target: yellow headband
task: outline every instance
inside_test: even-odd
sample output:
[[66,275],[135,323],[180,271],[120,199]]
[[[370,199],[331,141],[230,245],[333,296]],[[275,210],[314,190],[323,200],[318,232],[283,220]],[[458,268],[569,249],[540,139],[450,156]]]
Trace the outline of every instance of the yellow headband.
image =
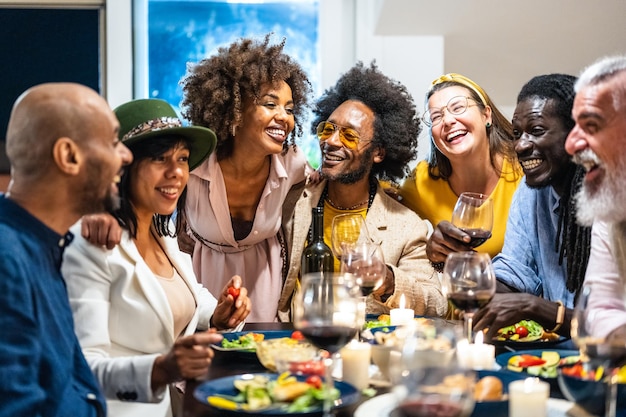
[[436,79],[431,83],[431,88],[441,83],[446,82],[451,82],[455,83],[460,84],[470,89],[476,93],[482,101],[483,105],[487,106],[486,94],[480,86],[470,79],[460,74],[454,73],[449,73],[443,75]]

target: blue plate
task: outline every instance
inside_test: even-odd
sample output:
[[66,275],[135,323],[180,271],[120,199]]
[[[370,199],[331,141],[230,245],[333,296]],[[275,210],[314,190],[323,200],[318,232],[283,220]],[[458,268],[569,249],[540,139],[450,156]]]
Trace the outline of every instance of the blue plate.
[[551,341],[540,341],[542,340],[524,342],[507,340],[505,341],[493,340],[489,343],[499,347],[504,347],[516,350],[521,350],[538,349],[542,350],[549,349],[558,349],[559,345],[566,342],[571,339],[561,336],[557,340]]
[[[508,398],[498,401],[492,401],[476,402],[472,413],[470,417],[482,417],[486,416],[493,417],[508,417],[509,412],[508,407]],[[499,371],[493,371],[481,370],[477,372],[477,380],[478,380],[486,376],[495,376],[503,383],[503,394],[508,394],[508,385],[515,380],[525,379],[526,375]]]
[[[279,338],[290,337],[294,330],[274,330],[272,331],[248,331],[240,332],[222,333],[224,339],[231,341],[238,339],[242,336],[250,333],[263,334],[265,339],[274,339]],[[256,357],[256,349],[226,348],[225,348],[220,345],[212,345],[212,349],[213,348],[218,351],[227,352],[249,353]]]
[[[497,364],[501,365],[503,371],[511,372],[515,374],[520,374],[525,377],[529,375],[525,371],[519,372],[512,371],[507,369],[507,365],[510,358],[514,356],[525,354],[541,357],[543,351],[556,351],[562,359],[569,356],[578,356],[580,351],[574,350],[543,349],[534,349],[532,350],[523,350],[512,352],[507,352],[496,356],[495,360]],[[544,378],[553,380],[556,378]]]
[[[226,377],[204,382],[197,387],[194,392],[194,398],[198,401],[208,406],[219,410],[221,416],[261,415],[266,416],[278,416],[291,415],[308,416],[319,415],[321,411],[321,405],[319,408],[307,413],[289,413],[285,410],[281,409],[271,409],[263,411],[258,411],[230,410],[214,407],[208,404],[207,397],[214,395],[222,395],[233,396],[237,394],[237,390],[234,386],[234,380],[242,378],[242,375]],[[347,383],[335,380],[334,385],[340,392],[341,407],[356,403],[360,398],[360,392],[354,387]],[[278,376],[278,374],[263,373],[254,375],[266,376],[271,380],[275,380]],[[300,381],[306,380],[306,376],[296,376]]]

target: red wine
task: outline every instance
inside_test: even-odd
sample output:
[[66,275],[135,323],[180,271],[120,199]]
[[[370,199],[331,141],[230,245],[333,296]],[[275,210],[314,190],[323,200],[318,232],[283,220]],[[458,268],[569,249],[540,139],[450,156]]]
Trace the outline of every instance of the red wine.
[[492,236],[491,232],[486,230],[478,229],[467,229],[461,228],[464,232],[470,235],[471,239],[468,245],[473,248],[481,245]]
[[442,401],[440,402],[428,402],[428,400],[412,400],[401,403],[393,414],[394,416],[403,417],[458,417],[462,415],[463,409],[460,405],[455,403]]
[[490,301],[494,294],[487,290],[479,291],[475,291],[470,295],[467,293],[454,293],[448,294],[448,298],[456,309],[459,309],[466,312],[472,312],[476,311],[486,305]]
[[357,332],[356,328],[341,326],[317,326],[313,327],[307,327],[300,329],[303,335],[312,343],[319,348],[324,349],[332,353],[336,353],[353,338],[354,338]]

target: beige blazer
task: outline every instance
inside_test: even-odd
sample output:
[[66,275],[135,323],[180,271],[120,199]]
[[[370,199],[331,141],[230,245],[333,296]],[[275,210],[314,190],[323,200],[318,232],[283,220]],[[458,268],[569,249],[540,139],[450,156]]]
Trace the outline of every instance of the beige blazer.
[[[80,223],[71,229],[75,239],[65,250],[62,272],[66,281],[75,323],[75,330],[88,363],[96,376],[106,396],[109,416],[158,417],[171,415],[169,393],[166,389],[154,394],[149,386],[153,363],[156,357],[170,349],[175,339],[173,317],[165,292],[141,256],[129,234],[125,232],[119,245],[113,251],[92,245],[80,236]],[[161,242],[170,260],[190,288],[196,303],[195,314],[183,334],[191,334],[197,329],[206,329],[217,303],[216,299],[196,281],[189,255],[179,251],[176,238],[161,238]]]
[[[395,291],[384,303],[372,296],[367,297],[367,312],[371,314],[383,314],[398,306],[400,297],[403,293],[417,315],[436,316],[444,316],[447,311],[447,302],[442,292],[440,282],[425,253],[428,230],[428,225],[412,211],[385,194],[380,185],[366,217],[366,224],[373,240],[380,243],[386,263],[393,271],[395,279]],[[288,269],[279,304],[278,316],[281,321],[291,321],[291,301],[300,272],[300,260],[307,236],[312,217],[311,209],[317,205],[326,182],[323,181],[315,186],[294,187],[286,199],[283,210],[283,225],[282,232],[286,243],[288,262]]]

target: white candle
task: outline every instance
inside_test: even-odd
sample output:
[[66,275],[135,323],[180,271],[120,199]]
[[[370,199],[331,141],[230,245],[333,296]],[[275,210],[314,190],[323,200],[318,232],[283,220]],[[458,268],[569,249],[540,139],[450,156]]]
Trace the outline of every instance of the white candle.
[[464,339],[460,340],[457,344],[457,358],[459,365],[465,368],[478,370],[483,369],[493,369],[495,362],[495,346],[483,343],[483,336],[482,332],[479,332],[476,337],[474,344],[470,344],[468,340]]
[[493,345],[483,343],[483,331],[478,332],[475,338],[475,342],[472,353],[473,359],[473,369],[477,370],[486,369],[493,369],[495,362],[495,346]]
[[393,309],[390,310],[390,324],[393,326],[405,325],[411,323],[414,317],[414,310],[412,309],[405,308],[406,303],[404,294],[402,294],[400,298],[399,304],[399,308]]
[[340,351],[342,362],[342,379],[352,385],[359,390],[366,389],[369,385],[369,368],[371,357],[371,344],[352,340],[343,348]]
[[547,402],[549,395],[549,384],[537,378],[527,378],[524,380],[519,380],[510,383],[508,388],[509,398],[509,417],[526,417],[530,416],[537,417],[546,417],[547,413]]

